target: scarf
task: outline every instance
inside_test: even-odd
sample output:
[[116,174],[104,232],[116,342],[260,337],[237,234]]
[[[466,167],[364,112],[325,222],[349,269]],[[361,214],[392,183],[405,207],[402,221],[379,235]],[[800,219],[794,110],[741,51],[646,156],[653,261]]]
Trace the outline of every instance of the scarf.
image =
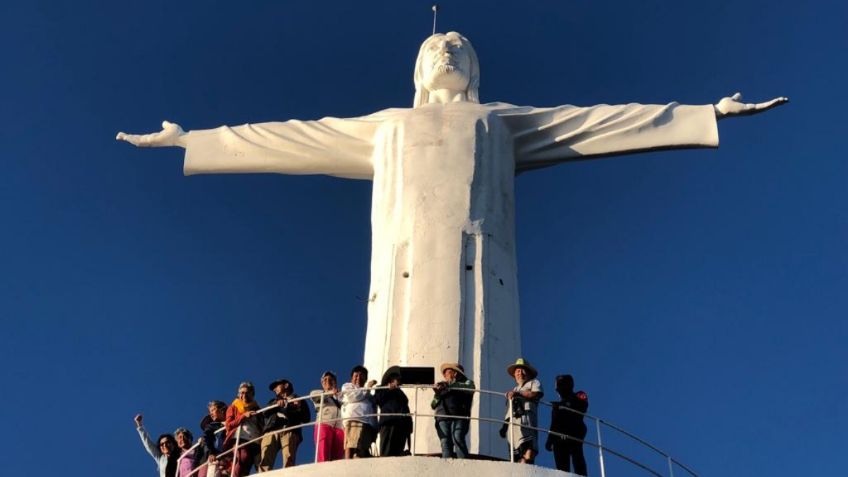
[[230,404],[237,409],[239,414],[242,414],[247,411],[254,411],[259,409],[258,403],[255,401],[253,401],[249,404],[238,398],[237,398]]

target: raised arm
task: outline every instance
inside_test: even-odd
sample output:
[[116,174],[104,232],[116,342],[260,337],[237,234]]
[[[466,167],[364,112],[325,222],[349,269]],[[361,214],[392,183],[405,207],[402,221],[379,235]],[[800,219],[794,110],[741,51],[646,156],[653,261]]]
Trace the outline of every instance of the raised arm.
[[143,425],[143,418],[141,414],[135,416],[134,420],[136,425],[136,429],[139,435],[145,449],[154,460],[158,461],[161,456],[162,455],[157,443],[153,442]]
[[209,173],[254,173],[321,174],[360,179],[370,179],[373,173],[371,158],[373,150],[373,138],[380,121],[373,116],[351,119],[325,118],[314,121],[293,121],[250,124],[233,127],[224,126],[215,129],[184,132],[179,125],[165,121],[161,132],[143,135],[119,133],[116,138],[141,147],[157,147],[176,146],[186,148],[184,170],[186,175]]

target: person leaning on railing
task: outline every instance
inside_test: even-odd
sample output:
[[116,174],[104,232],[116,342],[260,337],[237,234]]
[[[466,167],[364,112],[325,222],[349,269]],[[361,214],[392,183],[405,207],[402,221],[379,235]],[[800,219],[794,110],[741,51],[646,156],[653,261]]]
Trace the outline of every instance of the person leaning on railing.
[[[435,410],[435,424],[441,447],[443,458],[468,458],[469,454],[466,443],[466,438],[469,428],[469,419],[471,412],[471,404],[473,399],[475,386],[474,382],[465,376],[463,367],[458,363],[443,363],[440,368],[445,380],[435,384],[433,388],[435,394],[430,406]],[[460,418],[443,416],[464,416]]]
[[139,414],[134,417],[135,426],[144,447],[157,464],[160,477],[175,477],[177,469],[177,461],[179,454],[176,441],[172,434],[161,434],[155,444],[152,440],[143,425],[143,416]]
[[200,428],[203,432],[201,443],[198,449],[200,453],[198,456],[198,461],[203,463],[197,473],[197,477],[219,477],[223,469],[230,470],[230,455],[220,460],[217,456],[224,451],[224,445],[226,432],[217,432],[225,426],[225,419],[227,407],[226,403],[217,400],[209,402],[207,406],[208,414],[204,416],[200,423]]
[[375,390],[375,401],[380,411],[379,423],[380,449],[379,453],[381,457],[405,455],[405,448],[412,431],[412,419],[408,415],[410,411],[406,394],[398,387],[402,384],[398,366],[392,366],[384,373],[381,383],[382,389]]
[[587,433],[587,428],[583,420],[583,415],[588,409],[588,395],[583,391],[574,392],[574,381],[572,375],[558,375],[555,382],[556,390],[560,397],[560,401],[552,402],[552,410],[550,431],[569,436],[580,440],[566,439],[549,433],[544,447],[549,451],[553,452],[557,469],[567,472],[571,471],[571,462],[573,462],[574,473],[583,476],[587,475],[586,462],[583,453],[583,441]]
[[278,452],[282,450],[283,460],[283,467],[287,468],[295,465],[297,449],[302,439],[302,428],[281,432],[274,432],[287,428],[310,422],[310,414],[306,403],[298,400],[291,382],[285,379],[279,379],[269,384],[269,389],[276,395],[268,402],[269,406],[274,405],[278,407],[263,412],[264,425],[263,429],[264,435],[261,441],[261,456],[259,466],[259,472],[266,472],[272,470]]
[[[538,423],[537,407],[539,402],[544,395],[541,382],[536,379],[538,372],[524,358],[518,358],[515,363],[508,366],[507,373],[515,379],[516,385],[513,389],[507,392],[508,406],[506,420],[509,420],[511,415],[513,423],[518,424],[511,426],[513,451],[514,458],[519,462],[533,464],[538,453]],[[506,426],[500,430],[502,437],[506,437]],[[511,402],[511,409],[508,408]]]
[[364,366],[358,365],[351,370],[351,382],[346,383],[341,387],[342,413],[345,429],[345,458],[371,457],[370,448],[376,437],[376,413],[373,396],[370,389],[377,383],[373,380],[368,381],[368,371]]
[[193,448],[193,435],[188,429],[181,427],[174,431],[175,436],[180,455],[176,477],[187,477],[197,466],[197,462],[198,452],[197,448]]
[[238,396],[227,409],[225,423],[226,430],[225,449],[229,449],[235,446],[238,439],[239,447],[235,453],[233,471],[233,477],[240,477],[248,475],[253,464],[260,451],[260,444],[255,442],[245,445],[240,444],[262,436],[256,414],[259,407],[254,398],[255,394],[255,387],[251,382],[245,381],[240,384],[238,390]]
[[317,426],[315,436],[317,451],[317,462],[322,462],[343,459],[345,454],[344,445],[345,434],[341,416],[341,403],[338,398],[337,376],[329,370],[322,374],[321,380],[322,390],[314,390],[309,393],[314,404],[316,413],[316,420],[320,422]]

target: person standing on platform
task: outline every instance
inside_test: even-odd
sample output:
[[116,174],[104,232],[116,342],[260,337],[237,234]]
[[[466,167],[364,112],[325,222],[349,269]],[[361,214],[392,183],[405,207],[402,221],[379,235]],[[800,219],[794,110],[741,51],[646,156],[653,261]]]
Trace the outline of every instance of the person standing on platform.
[[177,461],[179,453],[175,439],[172,434],[161,434],[155,444],[143,426],[143,416],[139,414],[134,417],[136,429],[146,450],[156,462],[159,472],[160,477],[175,477],[177,470]]
[[322,390],[315,390],[309,393],[314,404],[316,413],[316,420],[320,420],[316,433],[317,461],[323,462],[343,459],[345,454],[344,439],[345,441],[344,427],[341,417],[341,403],[338,397],[339,392],[336,375],[330,371],[325,371],[321,378]]
[[203,433],[201,445],[198,449],[203,450],[199,456],[199,462],[203,462],[197,473],[197,477],[220,477],[222,468],[230,469],[230,462],[229,457],[222,459],[218,459],[218,455],[224,451],[224,443],[226,435],[225,431],[217,432],[221,429],[225,427],[225,419],[227,406],[224,402],[215,400],[208,403],[207,407],[208,413],[200,422],[200,427]]
[[375,390],[375,401],[378,406],[381,414],[379,418],[380,457],[393,456],[402,456],[407,442],[412,431],[412,419],[408,415],[410,411],[408,403],[408,398],[401,388],[401,377],[398,367],[394,366],[388,369],[382,379],[381,385],[382,389]]
[[370,447],[376,436],[376,412],[371,388],[376,384],[375,380],[368,381],[368,371],[363,365],[356,365],[351,372],[351,382],[346,383],[341,387],[342,407],[342,416],[344,420],[345,432],[345,459],[371,457]]
[[574,381],[572,375],[560,375],[555,379],[556,390],[560,397],[560,401],[552,402],[552,410],[550,431],[566,435],[574,439],[566,439],[552,434],[548,435],[545,446],[546,450],[553,452],[557,469],[570,473],[572,462],[575,474],[587,476],[586,462],[583,453],[583,442],[587,433],[587,428],[582,417],[588,409],[588,395],[583,391],[574,392]]
[[193,434],[187,429],[180,426],[174,433],[179,451],[178,466],[177,477],[183,477],[187,476],[197,467],[199,452],[197,447],[193,448]]
[[276,432],[287,427],[291,427],[310,422],[310,415],[306,404],[298,399],[298,395],[294,394],[292,382],[284,379],[279,379],[269,384],[269,389],[276,394],[268,403],[269,406],[276,405],[277,409],[272,409],[264,412],[264,435],[261,442],[261,456],[259,466],[259,472],[266,472],[272,470],[278,452],[282,451],[284,468],[295,466],[297,448],[302,440],[302,429],[298,428],[290,431]]
[[[512,390],[507,392],[506,396],[512,405],[506,417],[508,421],[511,413],[513,423],[511,431],[512,435],[513,454],[517,462],[531,464],[535,462],[535,457],[538,453],[538,431],[534,428],[538,427],[538,416],[537,411],[538,403],[544,395],[541,382],[536,378],[538,374],[537,370],[531,366],[527,360],[520,358],[507,368],[507,373],[515,379],[516,385]],[[506,434],[503,428],[501,433],[505,438]]]
[[227,409],[225,421],[226,433],[225,448],[230,449],[235,446],[237,439],[239,447],[234,456],[235,463],[233,477],[240,477],[248,475],[260,452],[260,446],[257,441],[243,446],[243,442],[248,442],[261,436],[261,432],[256,415],[259,407],[255,399],[255,387],[251,382],[245,381],[240,384],[238,390],[238,396]]
[[430,406],[435,410],[436,417],[435,421],[437,434],[440,440],[442,454],[442,458],[468,458],[469,454],[466,442],[466,436],[468,432],[470,423],[468,418],[471,414],[471,404],[473,400],[475,386],[474,382],[465,376],[463,367],[458,363],[444,363],[440,367],[444,380],[434,385],[433,389],[435,394]]

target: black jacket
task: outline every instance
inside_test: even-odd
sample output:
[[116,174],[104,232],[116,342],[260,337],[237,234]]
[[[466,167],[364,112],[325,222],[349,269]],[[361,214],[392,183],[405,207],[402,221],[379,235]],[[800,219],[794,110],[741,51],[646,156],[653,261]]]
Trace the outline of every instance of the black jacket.
[[[582,415],[571,411],[569,409],[585,413],[589,406],[587,394],[581,390],[576,393],[568,393],[563,396],[561,400],[552,403],[551,426],[549,430],[574,437],[583,440],[588,432]],[[548,441],[556,441],[558,436],[548,434]]]
[[[285,407],[279,407],[267,410],[263,414],[263,432],[265,433],[310,422],[311,416],[309,409],[305,401],[301,400],[294,403],[289,402]],[[268,401],[268,405],[276,404],[277,399],[276,397]],[[291,431],[302,437],[301,428]],[[295,393],[288,397],[288,399],[294,399],[298,397]]]
[[[375,391],[375,401],[379,408],[381,413],[392,414],[409,414],[408,397],[400,388],[395,389],[380,389]],[[407,416],[384,416],[380,415],[378,427],[389,424],[394,425],[403,422],[411,421],[411,418]]]

